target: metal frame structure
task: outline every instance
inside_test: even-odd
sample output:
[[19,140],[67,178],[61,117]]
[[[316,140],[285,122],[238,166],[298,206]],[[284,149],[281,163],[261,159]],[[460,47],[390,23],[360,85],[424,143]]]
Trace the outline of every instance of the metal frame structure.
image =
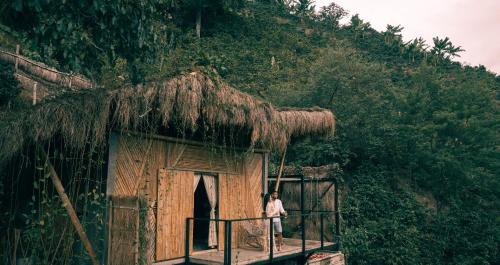
[[[313,209],[305,210],[305,181],[313,178],[307,178],[303,175],[282,176],[281,181],[300,181],[301,187],[300,204],[301,210],[288,210],[291,212],[300,212],[300,214],[292,214],[289,216],[300,216],[301,220],[301,252],[294,253],[278,257],[274,257],[273,244],[274,244],[273,237],[269,237],[269,245],[270,249],[269,254],[269,259],[255,262],[251,264],[270,264],[279,261],[298,258],[303,260],[307,259],[308,255],[319,250],[340,250],[341,246],[340,221],[338,185],[337,177],[329,177],[318,179],[322,181],[332,181],[334,185],[334,211],[314,211]],[[259,217],[255,218],[226,219],[192,218],[186,218],[186,225],[185,250],[185,264],[190,264],[190,237],[191,223],[195,220],[214,221],[218,224],[224,222],[224,264],[231,264],[232,260],[232,223],[236,222],[256,220],[270,220],[270,225],[269,230],[271,235],[274,229],[272,220],[278,217]],[[306,250],[306,218],[316,213],[320,213],[320,247]],[[324,217],[333,213],[335,217],[335,244],[325,247],[324,242]],[[268,181],[273,181],[275,178],[268,178]]]

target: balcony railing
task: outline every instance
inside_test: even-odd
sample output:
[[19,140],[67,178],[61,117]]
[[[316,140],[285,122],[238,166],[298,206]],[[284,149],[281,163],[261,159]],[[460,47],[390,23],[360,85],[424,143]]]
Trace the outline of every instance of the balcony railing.
[[[252,264],[262,264],[271,263],[276,261],[298,257],[306,258],[308,254],[318,250],[339,250],[341,246],[340,237],[340,214],[338,204],[338,190],[336,178],[330,178],[334,183],[335,187],[334,206],[334,211],[316,211],[312,209],[304,209],[305,202],[304,201],[304,176],[298,176],[301,182],[300,210],[296,209],[288,210],[290,213],[287,218],[300,217],[301,251],[291,253],[287,255],[280,255],[276,257],[274,251],[274,232],[273,219],[281,217],[261,217],[233,219],[223,219],[217,218],[213,219],[205,218],[186,218],[186,225],[185,248],[185,263],[189,264],[190,260],[191,226],[194,221],[211,221],[216,222],[217,228],[222,221],[224,232],[224,253],[223,264],[232,264],[232,253],[233,249],[232,234],[233,224],[240,222],[253,221],[260,221],[264,223],[269,222],[267,235],[268,247],[269,253],[267,259],[257,261]],[[320,247],[306,248],[306,219],[319,215],[320,222]],[[324,219],[329,216],[334,216],[335,223],[335,227],[333,243],[325,247],[325,228]]]

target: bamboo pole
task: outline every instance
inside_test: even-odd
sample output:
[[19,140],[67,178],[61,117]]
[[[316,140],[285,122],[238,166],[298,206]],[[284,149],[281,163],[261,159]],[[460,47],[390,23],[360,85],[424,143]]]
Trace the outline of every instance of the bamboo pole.
[[111,244],[113,237],[112,229],[114,210],[113,205],[113,201],[111,197],[110,196],[108,210],[109,218],[108,216],[107,239],[107,245],[106,243],[107,249],[107,256],[105,260],[106,260],[108,265],[111,264],[113,263],[111,261],[110,263],[111,253],[111,247],[110,247],[112,243]]
[[277,192],[279,188],[280,182],[284,167],[285,158],[287,149],[285,148],[281,159],[280,166],[277,178],[276,177],[276,182],[274,190],[275,191]]
[[97,257],[91,244],[84,230],[82,225],[79,220],[73,207],[56,172],[54,168],[50,162],[47,155],[43,149],[39,146],[39,154],[42,159],[45,163],[48,169],[53,183],[63,203],[63,205],[66,209],[71,220],[82,242],[92,261],[92,265],[100,265],[97,259]]
[[33,86],[33,90],[32,97],[33,97],[32,99],[33,105],[36,105],[37,101],[37,82],[35,82]]
[[15,66],[15,70],[17,73],[19,60],[18,58],[20,51],[20,45],[18,45],[20,44],[16,45],[16,51]]
[[139,236],[140,216],[140,209],[139,200],[136,196],[137,219],[136,217],[136,229],[135,233],[136,239],[134,253],[135,251],[135,264],[139,264],[139,254],[140,256],[139,249],[140,240]]
[[5,61],[14,65],[16,72],[20,71],[24,75],[33,79],[33,77],[41,79],[49,83],[56,85],[68,86],[71,81],[70,87],[73,87],[81,89],[90,89],[94,88],[93,82],[82,75],[62,72],[39,62],[34,61],[19,54],[19,46],[17,46],[15,54],[0,48],[0,61]]

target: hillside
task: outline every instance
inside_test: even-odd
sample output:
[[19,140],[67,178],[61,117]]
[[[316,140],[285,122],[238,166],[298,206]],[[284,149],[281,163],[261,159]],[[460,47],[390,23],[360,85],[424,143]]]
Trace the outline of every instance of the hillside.
[[[310,1],[300,1],[291,6],[271,1],[214,1],[204,6],[201,18],[201,38],[196,37],[195,22],[196,6],[189,1],[97,1],[89,7],[76,3],[56,7],[48,1],[19,1],[1,6],[0,47],[11,50],[20,42],[23,54],[63,70],[79,72],[96,80],[106,90],[124,83],[138,83],[165,79],[194,69],[211,74],[216,73],[232,86],[279,106],[311,107],[317,106],[333,110],[338,120],[335,137],[327,139],[308,139],[294,142],[287,154],[287,165],[315,166],[337,163],[341,166],[342,191],[343,247],[349,264],[500,264],[500,111],[500,77],[481,66],[465,66],[453,60],[460,52],[447,38],[437,39],[435,44],[425,44],[420,40],[404,43],[398,27],[388,27],[387,31],[378,32],[355,14],[347,25],[337,23],[346,14],[340,6],[332,5],[318,14],[310,10]],[[0,103],[10,101],[11,94],[1,92]],[[4,104],[1,108],[16,108],[16,104]],[[6,188],[1,184],[0,195],[4,196]]]

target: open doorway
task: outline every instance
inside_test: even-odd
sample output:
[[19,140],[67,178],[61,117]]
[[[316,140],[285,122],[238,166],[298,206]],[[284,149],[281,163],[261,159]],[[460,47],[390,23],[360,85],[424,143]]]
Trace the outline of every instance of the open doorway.
[[196,176],[198,179],[194,194],[194,217],[195,219],[193,229],[193,250],[197,251],[210,249],[216,247],[216,242],[214,246],[214,239],[217,235],[216,226],[214,222],[210,222],[206,220],[195,220],[200,218],[205,219],[216,218],[217,214],[217,188],[216,182],[217,178],[213,175],[200,174]]

